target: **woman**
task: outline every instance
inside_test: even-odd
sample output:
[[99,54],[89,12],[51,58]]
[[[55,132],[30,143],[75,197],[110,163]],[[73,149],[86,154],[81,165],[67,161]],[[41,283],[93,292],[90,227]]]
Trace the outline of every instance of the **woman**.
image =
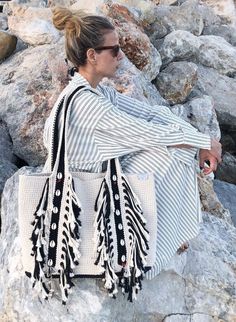
[[[147,275],[151,278],[157,275],[182,244],[197,235],[200,218],[200,207],[194,163],[194,158],[198,149],[200,149],[200,163],[206,174],[216,170],[217,162],[221,162],[221,145],[215,140],[206,135],[199,132],[189,124],[171,113],[167,107],[161,106],[152,106],[120,94],[113,89],[98,84],[105,77],[112,77],[118,68],[124,54],[120,51],[118,35],[113,25],[104,17],[86,15],[80,11],[72,12],[64,8],[54,8],[53,13],[53,23],[56,28],[65,31],[65,45],[67,58],[76,67],[77,71],[67,87],[62,92],[53,110],[52,115],[63,96],[79,86],[84,86],[80,93],[74,98],[71,112],[68,136],[68,150],[69,166],[71,171],[77,171],[102,172],[103,162],[113,158],[121,157],[123,171],[132,173],[153,172],[155,176],[158,226],[157,233],[156,261],[154,267]],[[44,137],[45,146],[50,150],[49,140],[52,129],[52,116],[46,122]],[[207,159],[210,163],[209,169],[203,165]]]

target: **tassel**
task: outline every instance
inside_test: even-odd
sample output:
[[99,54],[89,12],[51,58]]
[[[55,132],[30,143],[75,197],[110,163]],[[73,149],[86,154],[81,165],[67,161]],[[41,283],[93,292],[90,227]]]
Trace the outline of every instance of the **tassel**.
[[130,243],[130,247],[127,247],[128,251],[127,258],[127,262],[122,272],[122,275],[119,281],[119,285],[123,288],[122,289],[123,294],[128,293],[128,299],[131,303],[135,298],[138,291],[142,289],[142,284],[143,276],[146,271],[145,267],[147,264],[146,260],[149,248],[148,243],[150,237],[148,231],[145,227],[146,221],[143,215],[139,200],[132,190],[125,177],[122,174],[121,178],[123,190],[124,203],[125,209],[125,215],[126,223],[128,227],[128,239]]
[[60,274],[59,283],[61,291],[62,299],[62,303],[66,304],[70,290],[74,285],[72,282],[72,278],[74,275],[74,270],[79,263],[79,259],[81,255],[79,249],[81,241],[79,231],[81,224],[79,220],[79,216],[81,211],[81,206],[78,198],[75,193],[73,180],[71,174],[69,174],[67,183],[66,184],[66,201],[64,210],[62,209],[61,215],[64,215],[65,220],[63,224],[62,239],[62,244],[61,257],[59,273]]
[[33,227],[34,226],[30,240],[31,240],[33,245],[32,249],[31,256],[34,256],[34,262],[35,266],[34,267],[33,274],[31,274],[31,279],[34,287],[36,287],[38,291],[42,293],[44,299],[48,299],[48,297],[52,295],[53,290],[51,288],[50,282],[47,278],[47,274],[46,257],[47,252],[45,240],[45,219],[47,215],[48,198],[49,184],[49,179],[47,179],[45,185],[43,189],[42,196],[34,214],[35,219],[32,223]]
[[[70,173],[64,183],[65,194],[65,201],[64,208],[61,206],[61,220],[64,220],[62,232],[62,244],[60,266],[58,271],[59,275],[59,283],[61,291],[63,305],[66,304],[70,288],[73,286],[71,279],[74,275],[74,269],[79,263],[80,254],[79,250],[80,242],[80,237],[79,232],[81,225],[79,218],[81,210],[81,206],[77,196],[75,195],[74,186],[71,174]],[[33,244],[31,256],[34,256],[34,265],[35,263],[33,274],[31,274],[33,285],[38,291],[42,293],[43,298],[48,299],[48,297],[52,295],[53,291],[51,287],[50,279],[55,270],[55,269],[48,267],[46,260],[47,258],[48,244],[46,240],[46,228],[48,227],[49,219],[48,201],[49,187],[49,179],[47,179],[43,192],[35,213],[35,219],[32,224],[34,226],[31,238]]]
[[112,254],[113,252],[113,245],[112,232],[109,225],[110,221],[109,217],[112,208],[114,213],[114,207],[111,206],[111,197],[106,178],[104,178],[97,198],[95,204],[95,208],[96,214],[94,224],[95,231],[94,234],[95,247],[96,247],[98,255],[94,265],[100,265],[104,270],[105,275],[104,280],[104,286],[109,292],[110,296],[115,297],[116,293],[118,292],[117,288],[117,284],[118,278],[113,268],[112,262],[113,258]]
[[[118,291],[117,286],[121,286],[123,294],[128,293],[127,299],[132,302],[136,298],[137,292],[143,288],[141,282],[146,271],[147,260],[149,233],[145,227],[146,221],[143,215],[139,200],[132,190],[127,180],[121,173],[119,165],[116,160],[112,160],[108,167],[106,176],[103,181],[95,204],[95,209],[96,213],[94,225],[95,229],[95,234],[94,239],[98,255],[95,264],[103,267],[105,273],[104,284],[113,298]],[[121,268],[121,276],[118,278],[114,269],[114,253],[113,238],[117,238],[118,258],[118,263]],[[121,216],[118,221],[117,217],[114,217],[116,229],[114,233],[109,225],[111,216],[116,216],[115,212],[118,210]],[[118,239],[118,233],[125,242],[125,245],[121,246]],[[122,263],[122,256],[125,256],[125,261]],[[123,229],[118,231],[120,224]],[[123,208],[120,207],[123,203]]]

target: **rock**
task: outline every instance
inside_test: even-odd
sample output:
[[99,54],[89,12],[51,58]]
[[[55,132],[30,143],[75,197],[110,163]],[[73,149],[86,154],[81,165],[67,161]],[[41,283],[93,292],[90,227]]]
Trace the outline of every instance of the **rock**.
[[200,96],[203,94],[205,94],[213,97],[214,101],[214,106],[216,110],[217,114],[218,120],[220,124],[222,131],[227,131],[228,134],[235,133],[236,129],[236,111],[234,107],[236,99],[236,80],[219,74],[217,71],[211,68],[207,68],[199,65],[198,68],[198,80],[196,85],[193,91],[195,92],[194,95]]
[[16,159],[12,151],[12,142],[11,144],[9,133],[8,135],[7,127],[0,120],[0,194],[2,193],[6,180],[12,176],[17,170],[18,169],[16,165],[13,163],[16,163]]
[[220,201],[223,205],[224,207],[230,211],[234,224],[236,225],[236,198],[235,200],[236,192],[236,185],[232,184],[222,181],[218,180],[214,180],[213,184],[214,186],[214,190],[216,193]]
[[200,36],[201,45],[200,45],[198,54],[197,59],[202,65],[216,69],[219,73],[230,76],[232,77],[236,75],[236,49],[225,40],[222,37],[210,35],[208,36]]
[[235,25],[236,21],[236,11],[235,7],[234,0],[201,0],[201,2],[206,4],[212,8],[217,15],[221,16],[223,22],[230,24]]
[[6,30],[8,29],[7,16],[7,15],[1,12],[0,15],[0,30]]
[[44,45],[34,48],[30,48],[18,53],[0,65],[0,72],[2,81],[0,87],[1,91],[0,102],[1,106],[0,117],[7,125],[13,144],[14,153],[28,164],[35,165],[42,164],[45,160],[46,156],[46,152],[42,142],[44,123],[59,93],[68,80],[66,80],[67,68],[64,63],[63,44],[59,43],[55,45]]
[[159,4],[162,5],[172,5],[177,3],[177,1],[175,0],[159,0]]
[[202,209],[203,211],[208,212],[219,218],[223,219],[229,223],[230,224],[234,223],[232,221],[231,214],[229,210],[224,208],[224,207],[219,200],[218,197],[215,192],[213,186],[213,181],[210,176],[206,176],[202,173],[198,173],[198,184],[201,203]]
[[185,102],[193,87],[194,87],[197,80],[197,65],[192,63],[184,62],[175,62],[171,63],[163,70],[162,70],[156,79],[155,83],[160,93],[171,105]]
[[63,321],[74,322],[76,316],[76,321],[83,321],[90,322],[95,321],[112,322],[119,321],[136,322],[187,321],[220,321],[223,315],[225,321],[233,321],[236,317],[236,303],[234,286],[236,282],[236,228],[221,219],[208,214],[204,214],[204,221],[199,236],[190,242],[190,248],[181,255],[176,255],[162,273],[151,281],[144,280],[142,293],[135,302],[131,304],[119,293],[115,301],[109,297],[102,287],[102,282],[98,279],[76,279],[67,307],[62,306],[57,294],[46,303],[37,296],[37,292],[32,288],[30,280],[24,274],[21,262],[21,249],[19,235],[17,212],[17,195],[18,175],[29,171],[30,169],[22,169],[7,181],[3,194],[2,205],[2,233],[0,237],[1,246],[0,251],[0,309],[2,321],[24,321],[45,322],[50,319],[52,312],[56,321]]
[[204,3],[200,1],[199,2],[199,11],[202,17],[204,25],[204,28],[214,25],[218,25],[222,24],[222,22],[221,18],[217,15],[215,13],[212,8],[208,6]]
[[[89,12],[95,14],[101,12],[101,7],[104,3],[104,0],[94,0],[90,2],[89,7]],[[88,10],[88,1],[86,0],[81,0],[79,1],[75,1],[70,7],[70,9],[74,10],[78,10],[80,9],[84,10]],[[57,0],[54,1],[57,2]]]
[[13,163],[17,161],[13,155],[13,148],[10,136],[9,135],[7,127],[1,120],[0,122],[0,154],[1,158],[8,160]]
[[229,183],[236,184],[236,157],[227,152],[223,155],[222,162],[222,163],[218,165],[217,171],[216,174],[216,178],[220,180],[225,181]]
[[190,101],[186,103],[185,107],[187,110],[188,117],[188,121],[201,132],[207,134],[208,134],[212,137],[219,139],[221,138],[221,133],[214,106],[214,100],[209,96],[205,95],[203,96],[198,98],[194,98],[190,100]]
[[173,31],[165,37],[164,41],[159,51],[161,55],[163,66],[165,66],[173,61],[181,61],[185,60],[196,61],[196,57],[198,53],[198,50],[201,44],[200,38],[195,36],[188,31],[178,30],[177,31]]
[[231,26],[225,25],[211,25],[209,26],[204,28],[203,33],[205,35],[214,35],[222,37],[229,43],[234,46],[236,46],[236,28]]
[[[69,7],[76,3],[77,1],[78,0],[48,0],[47,2],[47,6],[50,7],[58,6],[65,7]],[[92,7],[90,7],[89,10],[91,10],[90,8]],[[81,0],[79,1],[80,3],[81,1]],[[91,11],[90,12],[91,14]]]
[[116,27],[117,32],[118,30],[120,44],[122,49],[131,62],[146,75],[147,79],[151,81],[156,77],[159,72],[160,67],[162,63],[161,60],[160,55],[151,43],[148,37],[135,23],[135,19],[131,13],[128,8],[122,5],[116,3],[106,7],[107,15],[112,18],[113,23]]
[[154,85],[148,81],[141,71],[136,68],[127,58],[124,58],[121,63],[120,67],[115,76],[111,79],[105,79],[101,82],[105,85],[111,86],[115,88],[121,93],[139,100],[152,105],[162,105],[169,106],[168,102],[162,97]]
[[0,60],[2,60],[10,56],[14,51],[16,47],[17,39],[15,36],[11,35],[6,32],[2,31],[0,31]]
[[[18,169],[18,167],[8,160],[4,158],[0,157],[0,196],[4,188],[5,183]],[[1,222],[0,223],[0,229],[1,227]],[[1,221],[1,218],[0,220]]]
[[223,151],[226,151],[230,153],[231,154],[235,154],[236,156],[236,142],[235,138],[232,137],[232,133],[231,135],[226,132],[228,131],[223,131],[225,132],[222,132],[221,142]]
[[164,6],[160,5],[154,8],[155,16],[155,20],[150,22],[152,23],[146,28],[152,42],[155,43],[155,39],[161,38],[171,32],[177,30],[184,30],[190,32],[195,35],[199,36],[202,32],[204,25],[203,20],[198,1],[192,0],[186,2],[180,6]]
[[186,60],[200,63],[205,66],[215,68],[219,73],[233,77],[236,73],[236,49],[225,40],[221,37],[215,36],[203,36],[197,37],[186,31],[182,31],[174,31],[167,35],[159,51],[161,55],[164,66],[173,61]]
[[11,13],[8,18],[8,23],[10,31],[26,43],[34,46],[39,45],[53,43],[57,42],[60,37],[60,34],[55,28],[52,24],[51,17],[51,9],[47,8],[43,8],[29,7],[10,2],[9,6],[11,10]]

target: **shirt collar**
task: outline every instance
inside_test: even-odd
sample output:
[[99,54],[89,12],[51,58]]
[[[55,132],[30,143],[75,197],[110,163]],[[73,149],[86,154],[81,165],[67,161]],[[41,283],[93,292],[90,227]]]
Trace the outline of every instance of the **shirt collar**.
[[91,86],[87,80],[80,74],[77,72],[76,71],[70,82],[71,85],[80,86],[84,86],[95,93],[101,96],[102,95],[100,91],[99,90],[92,87]]

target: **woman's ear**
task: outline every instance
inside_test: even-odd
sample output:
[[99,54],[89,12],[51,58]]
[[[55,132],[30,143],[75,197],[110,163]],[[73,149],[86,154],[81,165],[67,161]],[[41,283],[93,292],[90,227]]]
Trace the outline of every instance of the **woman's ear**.
[[94,65],[95,63],[96,65],[96,51],[92,48],[91,48],[87,50],[87,61]]

